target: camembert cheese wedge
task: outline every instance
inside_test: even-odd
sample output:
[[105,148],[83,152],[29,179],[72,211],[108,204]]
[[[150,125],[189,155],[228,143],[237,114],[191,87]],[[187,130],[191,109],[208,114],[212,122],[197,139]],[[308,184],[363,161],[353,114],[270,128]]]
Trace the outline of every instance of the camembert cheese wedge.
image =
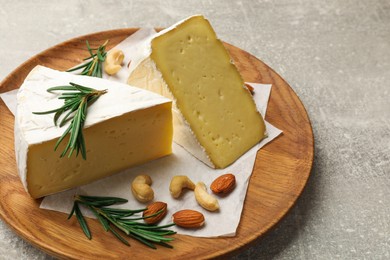
[[146,58],[130,73],[128,84],[143,88],[160,94],[174,101],[173,109],[174,117],[174,141],[183,147],[196,157],[211,167],[224,168],[231,164],[263,138],[265,134],[265,126],[262,116],[257,110],[252,96],[244,86],[244,82],[223,44],[217,37],[209,22],[202,16],[193,16],[158,33],[145,46]]
[[[171,100],[148,91],[126,85],[92,77],[73,75],[69,73],[56,71],[42,66],[37,66],[30,73],[20,88],[17,97],[17,111],[15,119],[15,148],[18,171],[24,186],[33,198],[37,198],[88,183],[113,174],[130,167],[136,165],[171,154],[173,129],[172,125]],[[60,157],[68,139],[64,140],[55,153],[54,149],[55,143],[68,126],[56,127],[53,122],[53,114],[43,115],[36,115],[32,112],[52,110],[63,105],[63,100],[58,100],[58,95],[46,92],[48,88],[61,85],[69,85],[69,81],[78,84],[100,90],[107,89],[107,93],[103,95],[88,108],[88,112],[83,131],[87,150],[87,159],[83,161],[82,156]]]

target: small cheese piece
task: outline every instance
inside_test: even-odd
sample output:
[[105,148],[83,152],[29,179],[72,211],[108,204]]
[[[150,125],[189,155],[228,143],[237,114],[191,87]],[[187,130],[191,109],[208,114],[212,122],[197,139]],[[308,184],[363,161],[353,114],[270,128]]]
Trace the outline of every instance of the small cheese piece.
[[[15,149],[19,174],[26,189],[34,199],[88,183],[113,174],[132,166],[140,164],[171,154],[173,129],[172,124],[171,101],[154,93],[126,85],[91,77],[73,75],[69,73],[56,71],[42,66],[38,66],[32,70],[19,90],[17,97],[17,112],[15,120]],[[43,115],[36,115],[31,112],[46,111],[63,106],[63,100],[59,100],[57,94],[47,92],[48,88],[61,85],[68,85],[70,81],[78,84],[97,89],[107,89],[107,93],[103,95],[88,108],[88,112],[83,132],[86,144],[87,157],[84,161],[81,155],[59,158],[68,141],[68,136],[54,152],[54,145],[68,126],[56,127],[53,122],[53,114]]]
[[157,34],[150,40],[149,49],[149,54],[131,73],[128,80],[128,84],[144,88],[155,92],[174,100],[174,141],[181,145],[196,157],[212,167],[219,168],[224,168],[231,164],[263,138],[265,134],[265,125],[262,117],[258,111],[251,95],[244,86],[244,82],[223,44],[217,37],[209,22],[201,16],[193,16]]

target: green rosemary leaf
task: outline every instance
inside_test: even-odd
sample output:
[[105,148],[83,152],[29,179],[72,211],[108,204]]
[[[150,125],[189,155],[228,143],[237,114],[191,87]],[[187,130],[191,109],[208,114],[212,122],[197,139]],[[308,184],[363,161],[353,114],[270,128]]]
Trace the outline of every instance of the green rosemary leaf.
[[128,218],[128,216],[123,214],[119,214],[111,213],[113,214],[119,217],[116,217],[116,219],[120,220],[124,223],[133,222],[136,220],[140,220],[148,218],[151,218],[156,216],[162,213],[164,211],[162,210],[159,211],[153,214],[146,216],[147,217],[142,216],[135,218]]
[[131,232],[134,234],[136,234],[146,239],[156,242],[164,241],[168,242],[173,240],[173,238],[164,237],[157,233],[145,230],[140,230],[133,228],[132,228],[130,232]]
[[81,101],[81,96],[79,97],[74,97],[76,98],[70,97],[67,98],[69,99],[65,99],[64,102],[64,106],[61,107],[63,112],[64,112],[70,109],[74,108],[76,111]]
[[91,48],[89,43],[87,40],[86,43],[87,49],[90,55],[90,56],[83,59],[86,62],[74,68],[67,70],[69,72],[76,71],[81,69],[83,70],[79,73],[82,75],[90,76],[94,77],[98,77],[102,78],[102,70],[103,62],[105,61],[107,52],[105,50],[108,43],[108,39],[106,42],[97,48]]
[[[88,66],[88,63],[84,63],[80,65],[75,67],[68,70],[66,71],[68,72],[72,72],[78,70],[87,66]],[[83,60],[89,59],[91,58],[89,57]]]
[[[98,76],[98,72],[97,74],[99,66],[98,67],[98,62],[97,60],[94,64],[93,69],[91,73],[91,75],[96,75],[97,78]],[[99,55],[98,56],[99,58]]]
[[74,83],[70,82],[71,86],[75,87],[75,89],[79,90],[79,91],[87,94],[93,91],[94,91],[94,89],[87,87]]
[[91,68],[94,63],[92,62],[93,61],[89,62],[88,66],[84,68],[84,69],[81,73],[81,75],[88,75]]
[[88,207],[93,213],[102,225],[104,229],[106,232],[109,231],[109,225],[108,221],[99,214],[92,206],[88,206]]
[[161,235],[162,234],[167,235],[171,235],[176,234],[176,232],[168,229],[157,228],[153,229],[149,229],[142,227],[141,227],[137,225],[136,227],[133,227],[139,230],[148,231],[150,231],[157,235]]
[[52,87],[48,89],[47,88],[47,92],[52,93],[50,92],[57,91],[72,91],[77,90],[76,88],[71,85],[72,86],[60,86]]
[[144,234],[153,236],[159,239],[166,241],[171,241],[174,239],[172,238],[167,238],[161,236],[168,235],[172,235],[172,231],[168,230],[155,230],[151,231],[149,230],[144,230],[140,229],[139,232]]
[[31,112],[34,114],[39,115],[43,115],[48,114],[55,113],[62,110],[62,107],[57,109],[47,111],[39,112]]
[[172,223],[171,224],[161,225],[162,226],[152,225],[145,225],[141,227],[140,226],[136,228],[148,229],[150,230],[152,229],[159,230],[157,229],[162,229],[174,226],[176,224]]
[[96,56],[96,54],[92,54],[94,55],[87,57],[82,60],[86,61],[92,59]]
[[86,42],[87,48],[91,56],[93,56],[94,55],[91,48],[88,40],[86,40]]
[[69,214],[67,219],[70,219],[73,215],[75,211],[75,204],[74,204],[70,213],[71,214]]
[[81,203],[91,206],[95,206],[99,207],[110,206],[116,204],[115,200],[106,200],[104,201],[81,201]]
[[70,147],[70,143],[69,142],[62,153],[61,152],[60,158],[64,157],[68,151]]
[[56,148],[57,149],[59,145],[65,137],[70,131],[72,127],[70,124],[69,126],[62,135],[57,141],[55,145],[54,151],[55,150],[56,152]]
[[81,95],[62,95],[57,98],[59,99],[65,99],[67,101],[71,98],[77,98]]
[[163,242],[158,242],[160,243],[156,243],[158,244],[165,247],[172,249],[173,247],[173,246],[167,243]]
[[161,214],[164,210],[165,209],[162,209],[153,214],[143,217],[141,218],[144,219],[151,218]]
[[84,233],[87,237],[89,239],[93,238],[92,237],[92,236],[89,229],[87,224],[80,210],[77,202],[74,203],[76,204],[74,204],[76,216],[81,227]]
[[156,246],[155,246],[151,243],[147,241],[149,240],[143,239],[143,238],[136,235],[130,234],[127,235],[139,241],[144,244],[153,249],[157,249]]
[[118,222],[113,218],[109,216],[104,214],[104,213],[101,214],[111,223],[126,234],[127,235],[131,234],[130,233],[130,231],[124,227],[124,225],[122,223]]
[[105,59],[105,57],[100,53],[102,52],[98,52],[97,55],[97,56],[100,61],[104,61]]
[[69,118],[69,116],[73,114],[74,110],[75,112],[78,106],[77,102],[76,104],[75,104],[71,107],[69,112],[64,116],[59,125],[60,127],[64,126],[67,122],[73,119],[73,117]]
[[136,218],[128,218],[120,217],[116,219],[123,221],[122,222],[126,224],[128,223],[126,222],[133,222],[137,220],[141,220],[145,218],[141,217],[143,216]]
[[56,125],[57,127],[57,122],[59,118],[64,111],[62,110],[60,110],[56,112],[53,119],[55,127]]
[[88,103],[90,105],[91,105],[99,98],[97,96],[93,96],[89,98]]
[[78,137],[78,140],[77,145],[78,143],[80,147],[76,150],[78,151],[81,151],[82,157],[85,161],[86,159],[86,149],[85,140],[83,134],[81,129]]
[[147,240],[151,242],[158,242],[162,241],[160,239],[153,236],[132,230],[131,229],[130,233],[137,236]]
[[77,92],[69,92],[67,93],[65,92],[61,94],[63,96],[61,97],[66,96],[71,96],[76,98],[80,96],[81,95],[83,95],[83,93]]
[[76,96],[64,96],[62,95],[57,98],[64,97],[65,97],[64,101],[64,105],[61,107],[67,110],[70,107],[76,104],[79,104],[82,98],[85,94],[81,93],[80,95]]
[[[75,150],[76,151],[76,155],[75,156],[77,157],[79,155],[80,151],[81,148],[79,143],[77,142],[75,145],[74,151]],[[84,158],[83,158],[84,160],[86,159]]]
[[97,215],[99,220],[103,226],[106,231],[110,230],[109,229],[109,224],[107,220],[100,215],[99,214]]
[[112,233],[123,243],[128,246],[130,246],[130,245],[127,240],[126,240],[110,226],[108,224],[108,230],[112,232],[110,233]]
[[102,78],[102,74],[103,68],[101,65],[99,68],[98,75],[98,77]]
[[132,216],[136,213],[128,212],[113,212],[107,211],[102,208],[102,209],[105,213],[109,214],[113,217],[117,219],[121,219],[127,217]]
[[87,112],[88,100],[87,100],[82,107],[81,110],[80,115],[82,123],[83,122],[85,121],[87,114]]
[[81,119],[82,109],[79,108],[83,106],[84,98],[81,102],[79,107],[71,123],[72,127],[70,135],[70,145],[71,149],[74,147],[77,140],[77,136],[79,132],[81,125]]
[[[110,212],[106,212],[109,214],[114,218],[117,220],[120,220],[122,223],[127,224],[126,222],[135,222],[133,221],[129,221],[128,217],[132,216],[136,213],[120,213]],[[138,223],[137,221],[136,223]]]
[[103,210],[111,213],[112,214],[120,215],[125,215],[129,214],[134,215],[135,213],[139,213],[145,211],[146,209],[147,208],[135,210],[122,209],[110,208],[100,208]]
[[72,130],[71,128],[70,134],[70,138],[67,147],[69,149],[68,158],[70,158],[74,151],[76,147],[76,143],[78,134],[79,134],[80,122],[80,109],[78,109],[74,117],[71,122]]
[[128,201],[129,200],[117,197],[108,197],[98,196],[94,196],[78,195],[77,197],[83,200],[96,201],[96,202],[101,201],[111,200],[116,202],[117,203],[127,203]]

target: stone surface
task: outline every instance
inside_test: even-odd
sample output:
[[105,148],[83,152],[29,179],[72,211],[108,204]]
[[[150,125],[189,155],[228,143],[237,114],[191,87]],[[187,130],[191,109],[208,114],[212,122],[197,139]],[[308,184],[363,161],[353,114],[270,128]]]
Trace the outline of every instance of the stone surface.
[[[230,43],[250,52],[268,64],[287,80],[305,105],[312,122],[315,138],[315,159],[311,177],[303,194],[288,215],[268,234],[234,257],[240,259],[390,259],[390,121],[390,2],[385,0],[347,0],[311,1],[307,0],[257,1],[170,1],[108,1],[76,0],[58,1],[12,1],[0,0],[0,80],[24,61],[44,49],[73,37],[93,32],[126,27],[157,26],[165,27],[189,15],[201,13],[210,19],[220,37]],[[52,258],[21,239],[0,220],[0,259],[50,259]]]

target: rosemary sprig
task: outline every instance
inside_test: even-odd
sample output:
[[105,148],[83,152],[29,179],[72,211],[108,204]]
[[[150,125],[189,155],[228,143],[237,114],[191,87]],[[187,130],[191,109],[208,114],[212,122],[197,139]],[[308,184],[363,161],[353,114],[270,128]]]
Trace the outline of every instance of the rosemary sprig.
[[77,71],[78,70],[83,69],[80,74],[89,76],[102,78],[102,65],[106,58],[107,52],[105,51],[107,43],[110,41],[106,40],[104,44],[101,45],[97,48],[91,48],[89,44],[88,39],[86,42],[87,48],[90,54],[90,56],[84,59],[84,61],[88,61],[74,68],[67,70],[67,72]]
[[147,209],[139,209],[135,210],[111,208],[107,207],[112,205],[126,203],[126,199],[114,197],[101,197],[93,196],[75,195],[73,208],[68,217],[69,220],[74,213],[84,233],[90,240],[92,236],[86,221],[79,208],[80,203],[92,211],[102,225],[105,231],[110,232],[123,243],[128,246],[131,246],[126,239],[118,232],[114,228],[114,227],[128,236],[135,239],[151,248],[156,249],[155,244],[170,248],[174,248],[168,243],[174,239],[166,236],[177,234],[173,230],[165,229],[174,225],[174,223],[158,226],[136,221],[155,216],[162,213],[161,211],[146,217],[138,217],[128,218]]
[[57,98],[64,99],[64,105],[59,108],[42,112],[33,112],[33,114],[41,115],[54,113],[54,123],[57,127],[57,121],[64,112],[68,112],[62,119],[59,124],[60,128],[69,121],[71,121],[69,126],[55,144],[55,151],[69,132],[70,136],[68,143],[60,157],[64,157],[69,150],[68,158],[70,157],[76,149],[76,158],[80,152],[83,159],[86,160],[86,150],[84,137],[82,131],[87,114],[87,108],[102,95],[108,91],[106,90],[98,90],[80,85],[70,82],[68,86],[60,86],[49,88],[47,91],[51,93],[54,91],[65,91]]

